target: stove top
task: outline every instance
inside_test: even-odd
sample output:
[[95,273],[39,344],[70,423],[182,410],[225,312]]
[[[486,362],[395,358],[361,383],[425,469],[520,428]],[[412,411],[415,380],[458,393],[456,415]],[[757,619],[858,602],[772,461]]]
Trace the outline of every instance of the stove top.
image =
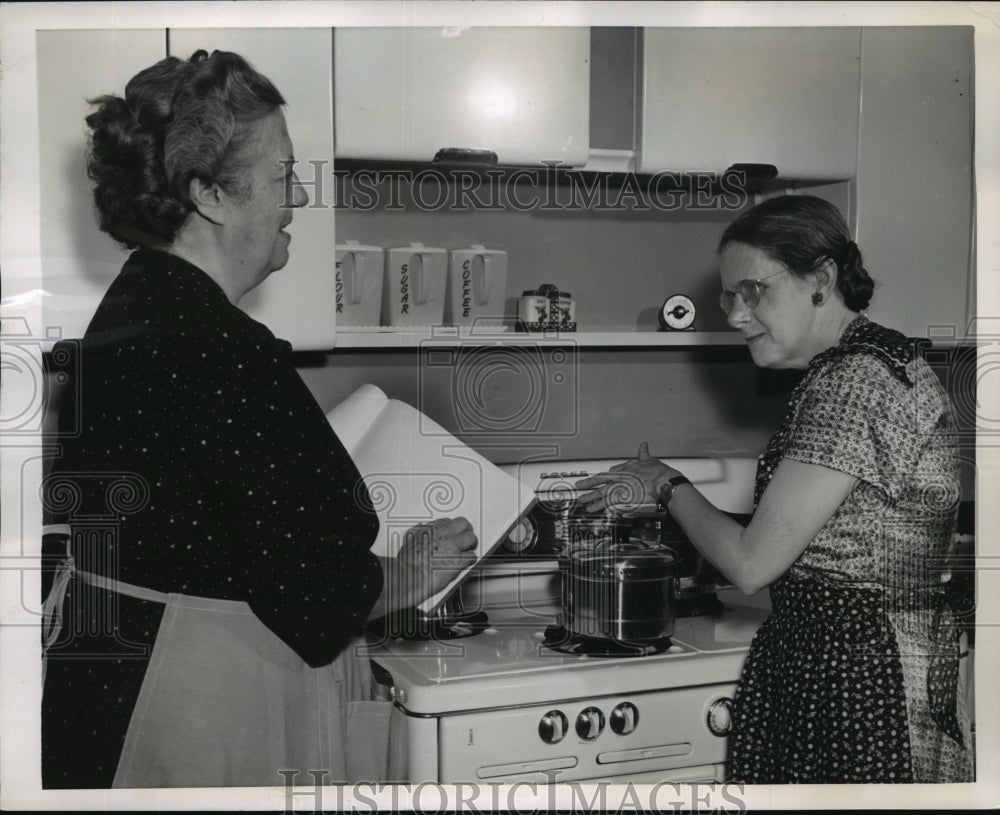
[[[557,563],[543,557],[479,563],[460,588],[463,608],[470,612],[486,611],[486,628],[470,637],[411,640],[383,637],[366,648],[372,659],[390,674],[396,704],[415,716],[520,706],[614,694],[633,693],[736,682],[752,637],[768,612],[766,597],[748,599],[732,588],[717,591],[722,609],[704,616],[678,617],[669,648],[643,656],[564,653],[544,645],[546,630],[560,624],[560,581]],[[677,458],[668,461],[687,475],[712,502],[727,512],[749,512],[756,461],[742,458]],[[589,474],[604,471],[620,460],[527,461],[503,467],[536,492],[540,500],[575,495],[574,481]]]
[[637,658],[665,652],[671,647],[672,643],[670,636],[647,641],[624,641],[611,639],[590,637],[573,634],[562,625],[550,625],[545,630],[541,646],[546,648],[568,654],[617,658],[626,657]]
[[717,615],[678,619],[670,646],[662,652],[641,656],[616,656],[561,653],[543,644],[547,627],[558,624],[558,608],[552,604],[489,609],[490,624],[477,636],[449,641],[391,639],[369,645],[369,656],[392,676],[396,702],[413,714],[433,714],[496,707],[514,706],[588,697],[610,693],[625,693],[735,681],[739,675],[750,641],[769,611],[758,601],[749,601],[734,589],[718,592],[724,609]]

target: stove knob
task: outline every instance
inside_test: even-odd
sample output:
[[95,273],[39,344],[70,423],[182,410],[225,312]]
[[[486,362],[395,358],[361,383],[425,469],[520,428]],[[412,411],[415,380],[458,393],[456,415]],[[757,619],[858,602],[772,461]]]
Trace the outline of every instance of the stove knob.
[[576,721],[576,731],[579,736],[586,740],[592,740],[597,738],[604,729],[605,721],[603,713],[597,707],[588,707],[579,714]]
[[610,726],[613,732],[620,735],[628,735],[635,731],[638,722],[639,716],[637,708],[631,703],[625,702],[615,707],[612,711],[610,717]]
[[707,714],[706,721],[708,728],[713,735],[721,737],[726,735],[731,731],[732,725],[732,710],[733,700],[727,697],[715,701],[710,706]]
[[568,721],[565,715],[561,711],[553,710],[545,714],[540,721],[538,730],[541,738],[544,742],[551,744],[555,744],[561,741],[565,736],[568,729]]
[[539,535],[537,525],[534,520],[527,516],[521,518],[501,545],[502,550],[513,553],[520,553],[528,551],[536,544]]

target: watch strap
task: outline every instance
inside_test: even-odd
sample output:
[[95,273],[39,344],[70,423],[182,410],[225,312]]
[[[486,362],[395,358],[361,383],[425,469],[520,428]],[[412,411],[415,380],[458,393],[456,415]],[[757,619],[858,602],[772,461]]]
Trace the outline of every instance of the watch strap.
[[669,479],[665,484],[661,486],[657,494],[657,503],[663,509],[667,508],[677,488],[682,485],[691,483],[689,479],[682,475],[678,475]]

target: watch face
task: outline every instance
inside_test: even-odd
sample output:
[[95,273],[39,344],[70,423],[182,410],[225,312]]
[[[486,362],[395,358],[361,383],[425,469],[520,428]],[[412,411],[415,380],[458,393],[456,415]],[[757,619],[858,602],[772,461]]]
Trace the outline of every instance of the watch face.
[[696,311],[693,301],[684,294],[676,294],[667,298],[661,307],[659,318],[662,327],[671,330],[687,330],[693,327]]

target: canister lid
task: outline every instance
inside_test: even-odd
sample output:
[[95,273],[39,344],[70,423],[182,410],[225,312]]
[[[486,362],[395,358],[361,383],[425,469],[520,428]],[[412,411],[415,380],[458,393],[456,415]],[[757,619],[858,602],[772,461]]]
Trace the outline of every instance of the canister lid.
[[556,286],[549,284],[542,284],[535,290],[527,290],[523,291],[523,296],[563,297],[570,298],[573,296],[568,292],[559,291]]
[[395,253],[403,253],[418,254],[422,253],[437,254],[443,254],[447,255],[448,250],[442,247],[430,246],[426,246],[420,242],[411,242],[409,245],[392,247],[384,251]]
[[341,243],[335,245],[335,251],[347,253],[357,251],[368,252],[376,252],[381,253],[385,250],[378,246],[362,244],[355,240],[349,239]]

